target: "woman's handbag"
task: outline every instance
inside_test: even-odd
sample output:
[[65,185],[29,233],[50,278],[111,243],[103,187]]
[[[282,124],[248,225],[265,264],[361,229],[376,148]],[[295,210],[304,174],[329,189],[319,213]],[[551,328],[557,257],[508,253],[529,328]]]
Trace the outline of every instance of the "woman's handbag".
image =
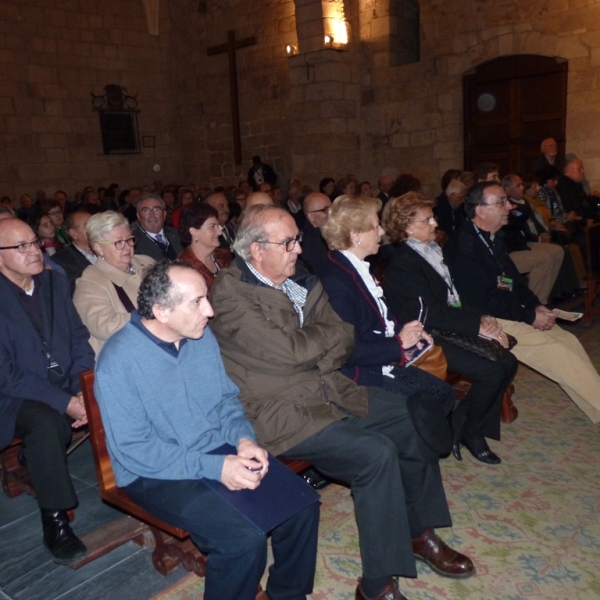
[[430,350],[412,363],[412,366],[415,366],[442,380],[445,380],[447,375],[448,365],[446,358],[441,347],[439,346],[433,346]]
[[506,349],[496,340],[482,337],[478,335],[434,330],[432,334],[467,351],[489,360],[496,362],[507,352],[511,350],[517,343],[517,339],[506,333],[509,345]]

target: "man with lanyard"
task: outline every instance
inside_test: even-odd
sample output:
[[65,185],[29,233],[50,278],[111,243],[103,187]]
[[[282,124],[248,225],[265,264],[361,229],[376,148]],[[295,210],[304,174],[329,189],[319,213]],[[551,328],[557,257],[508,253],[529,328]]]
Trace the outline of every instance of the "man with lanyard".
[[68,471],[66,449],[73,428],[87,424],[87,418],[79,383],[78,373],[94,367],[94,354],[88,342],[89,335],[71,302],[69,281],[63,276],[44,269],[39,240],[28,225],[17,219],[5,219],[0,221],[0,367],[0,449],[6,447],[15,436],[23,440],[20,462],[26,464],[41,513],[44,543],[56,563],[65,564],[77,561],[85,555],[86,549],[70,528],[66,512],[78,503]]
[[137,237],[136,253],[149,256],[158,262],[167,259],[175,259],[183,250],[177,231],[173,227],[165,226],[166,210],[165,202],[158,194],[147,193],[137,203],[137,220],[132,227],[132,233]]
[[493,180],[476,184],[466,197],[465,206],[469,219],[444,248],[444,257],[463,304],[477,307],[486,314],[496,317],[505,332],[517,338],[518,344],[511,350],[518,360],[557,382],[586,415],[595,423],[600,421],[600,400],[598,393],[600,378],[580,343],[574,336],[555,325],[556,313],[543,306],[531,291],[509,256],[500,231],[507,222],[511,206],[504,189]]

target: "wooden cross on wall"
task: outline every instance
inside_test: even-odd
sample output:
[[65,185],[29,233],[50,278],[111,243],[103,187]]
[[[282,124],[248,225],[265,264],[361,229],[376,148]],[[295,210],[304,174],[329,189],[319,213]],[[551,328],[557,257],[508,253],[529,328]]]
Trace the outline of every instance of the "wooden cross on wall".
[[256,44],[256,39],[254,36],[240,40],[235,40],[235,31],[230,29],[227,33],[227,43],[207,48],[207,54],[209,56],[223,53],[227,53],[229,60],[229,71],[230,93],[234,148],[234,160],[237,165],[242,164],[242,156],[240,126],[236,58],[236,50]]

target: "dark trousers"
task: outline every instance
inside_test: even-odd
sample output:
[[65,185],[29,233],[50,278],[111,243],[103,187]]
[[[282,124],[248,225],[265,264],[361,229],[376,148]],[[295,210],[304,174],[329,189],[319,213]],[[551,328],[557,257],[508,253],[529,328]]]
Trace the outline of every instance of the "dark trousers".
[[[198,547],[208,555],[204,599],[209,600],[254,600],[259,582],[266,566],[267,543],[266,537],[218,495],[200,480],[183,480],[169,481],[140,478],[123,488],[131,498],[149,512],[169,524],[187,530]],[[270,600],[304,600],[312,591],[315,569],[318,532],[319,504],[313,504],[272,531],[272,544],[274,563],[271,567],[267,587],[267,593]]]
[[496,362],[482,358],[449,342],[436,338],[436,344],[441,346],[447,359],[449,371],[457,372],[469,378],[472,382],[470,389],[455,411],[456,415],[453,425],[462,421],[462,437],[477,450],[477,441],[484,437],[495,439],[500,439],[500,412],[503,395],[516,373],[518,366],[518,361],[512,353],[506,352],[500,360]]
[[411,544],[412,535],[428,527],[444,527],[452,525],[438,464],[428,464],[423,458],[419,438],[408,414],[405,397],[376,388],[369,387],[369,417],[365,419],[352,415],[333,423],[283,454],[288,457],[307,460],[326,476],[350,484],[353,494],[364,577],[375,578],[396,575],[416,577],[415,562]]
[[51,407],[38,401],[26,400],[22,404],[17,414],[15,426],[15,436],[23,440],[22,454],[26,461],[28,471],[40,508],[55,510],[65,510],[73,508],[77,503],[77,499],[68,470],[66,451],[66,447],[71,437],[71,428],[67,418]]

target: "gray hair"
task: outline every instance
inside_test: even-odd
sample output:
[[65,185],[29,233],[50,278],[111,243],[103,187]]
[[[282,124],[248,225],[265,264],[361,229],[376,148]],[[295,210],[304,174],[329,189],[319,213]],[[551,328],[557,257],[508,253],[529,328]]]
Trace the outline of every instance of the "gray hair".
[[90,247],[93,248],[93,245],[98,242],[104,240],[105,235],[114,229],[115,227],[123,225],[129,226],[129,222],[125,216],[115,211],[105,211],[105,212],[94,215],[89,219],[86,225],[86,233]]
[[172,309],[176,306],[181,303],[182,299],[181,293],[175,295],[173,283],[169,275],[171,269],[178,268],[189,269],[197,273],[196,269],[187,263],[176,259],[173,261],[166,260],[152,265],[146,270],[138,292],[138,311],[143,318],[150,320],[155,318],[153,311],[153,306],[158,305],[168,309]]
[[232,248],[233,252],[244,260],[249,261],[252,256],[250,250],[251,243],[266,241],[267,235],[265,226],[267,223],[271,214],[277,214],[288,215],[290,214],[279,206],[259,204],[251,207],[243,211]]
[[153,199],[158,200],[160,204],[162,209],[164,210],[166,209],[166,205],[162,197],[158,194],[152,192],[148,192],[139,197],[136,207],[138,213],[140,210],[140,203],[147,199]]

